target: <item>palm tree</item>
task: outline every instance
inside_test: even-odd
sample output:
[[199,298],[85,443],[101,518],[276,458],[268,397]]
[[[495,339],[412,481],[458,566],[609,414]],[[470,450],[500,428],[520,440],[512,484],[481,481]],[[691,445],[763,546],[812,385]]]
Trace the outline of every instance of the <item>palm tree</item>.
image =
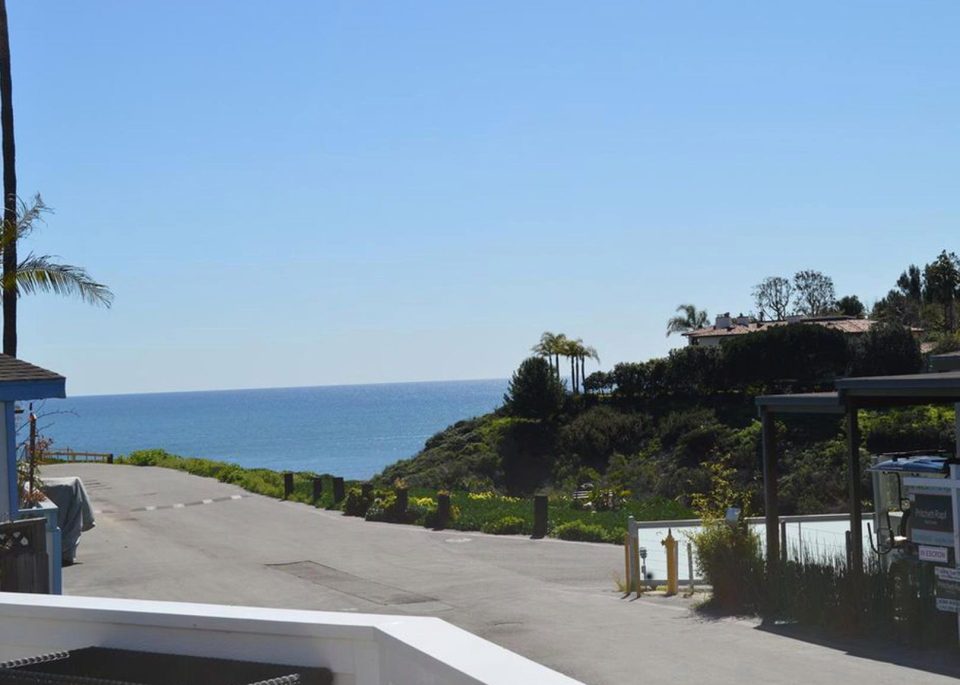
[[570,359],[571,365],[571,389],[574,394],[579,392],[582,377],[583,359],[587,353],[587,349],[583,344],[583,340],[579,338],[575,340],[565,339],[563,343],[562,354]]
[[[13,117],[11,56],[6,6],[5,0],[0,0],[0,131],[2,137],[3,191],[3,219],[2,236],[4,243],[2,266],[2,277],[5,282],[16,282],[17,256],[17,185],[15,163],[14,121]],[[16,357],[17,339],[16,323],[17,309],[17,292],[5,287],[0,298],[3,308],[3,353]]]
[[[114,296],[108,287],[94,280],[84,268],[57,262],[53,256],[29,254],[17,264],[13,273],[5,272],[0,283],[3,295],[4,315],[6,311],[7,295],[12,295],[14,302],[20,295],[47,292],[67,296],[76,296],[87,303],[110,307]],[[12,245],[35,230],[38,222],[42,222],[44,213],[50,212],[38,194],[31,205],[20,202],[12,236],[3,236],[0,245],[5,260]]]
[[560,374],[560,355],[566,356],[565,347],[568,340],[564,333],[557,334],[547,331],[542,334],[539,342],[531,348],[535,355],[546,357],[559,380]]
[[558,337],[562,337],[562,334],[559,336],[551,332],[547,331],[541,334],[540,341],[530,349],[536,355],[546,358],[552,371],[558,373],[559,370],[554,368],[554,357],[556,350]]
[[706,310],[698,310],[693,304],[682,304],[675,309],[679,314],[669,319],[667,325],[667,330],[666,335],[668,336],[674,333],[682,333],[692,331],[702,327],[706,325],[709,318],[708,314]]
[[580,376],[581,384],[586,378],[584,364],[586,358],[595,360],[599,365],[600,361],[597,351],[593,346],[581,346],[580,365]]

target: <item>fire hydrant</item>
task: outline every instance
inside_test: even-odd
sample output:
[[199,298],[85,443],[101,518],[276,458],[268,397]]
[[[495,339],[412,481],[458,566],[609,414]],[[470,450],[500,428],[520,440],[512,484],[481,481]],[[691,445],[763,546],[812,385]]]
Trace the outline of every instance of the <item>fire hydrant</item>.
[[672,529],[668,529],[668,536],[660,542],[665,548],[667,564],[667,596],[677,595],[679,586],[678,569],[679,566],[678,559],[679,546],[677,541],[672,535]]

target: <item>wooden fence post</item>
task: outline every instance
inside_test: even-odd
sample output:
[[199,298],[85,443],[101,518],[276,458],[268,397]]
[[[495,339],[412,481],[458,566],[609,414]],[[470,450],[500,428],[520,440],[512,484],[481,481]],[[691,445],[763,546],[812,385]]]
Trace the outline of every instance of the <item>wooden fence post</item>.
[[437,518],[436,529],[441,530],[447,527],[450,519],[451,505],[450,497],[449,493],[438,493],[437,498]]
[[283,473],[284,491],[284,499],[288,499],[293,493],[294,489],[294,474],[288,471]]
[[318,502],[322,498],[323,486],[323,481],[321,477],[316,476],[312,478],[312,498],[314,503]]
[[533,533],[532,537],[537,538],[541,538],[546,537],[548,528],[548,499],[546,495],[541,494],[534,497],[534,514]]
[[333,498],[335,505],[344,499],[345,495],[344,479],[341,477],[333,477]]
[[397,512],[401,515],[406,514],[408,507],[408,489],[404,486],[395,488]]

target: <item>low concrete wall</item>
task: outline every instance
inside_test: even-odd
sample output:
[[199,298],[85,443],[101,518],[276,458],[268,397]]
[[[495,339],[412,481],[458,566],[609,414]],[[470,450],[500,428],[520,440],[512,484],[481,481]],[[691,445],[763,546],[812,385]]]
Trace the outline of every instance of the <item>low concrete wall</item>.
[[533,683],[545,685],[573,685],[578,682],[436,618],[287,610],[102,598],[0,593],[0,655],[4,658],[91,646],[99,646],[326,667],[335,673],[335,682],[342,685],[463,685]]

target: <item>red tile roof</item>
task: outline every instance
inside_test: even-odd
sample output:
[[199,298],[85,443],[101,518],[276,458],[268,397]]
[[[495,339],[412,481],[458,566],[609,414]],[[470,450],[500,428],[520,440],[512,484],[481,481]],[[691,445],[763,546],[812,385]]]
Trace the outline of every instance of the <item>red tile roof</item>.
[[[714,326],[708,326],[682,334],[689,338],[720,337],[735,336],[758,332],[769,328],[787,325],[791,323],[784,320],[777,321],[757,322],[746,324],[738,324],[734,323],[728,328],[718,328]],[[868,319],[860,319],[833,317],[803,319],[794,323],[814,324],[837,330],[849,335],[859,335],[867,332],[878,322]],[[914,333],[922,332],[921,328],[910,328]]]

